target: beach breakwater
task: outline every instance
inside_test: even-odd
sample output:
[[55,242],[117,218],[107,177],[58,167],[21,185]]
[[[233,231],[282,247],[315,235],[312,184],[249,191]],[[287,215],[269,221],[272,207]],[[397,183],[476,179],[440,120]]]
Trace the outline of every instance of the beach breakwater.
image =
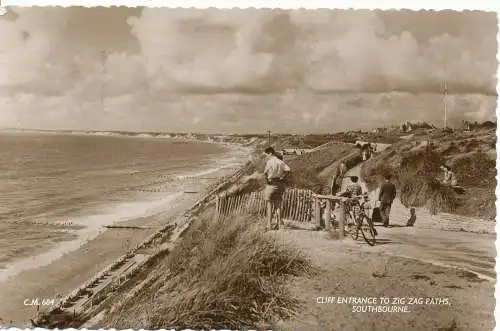
[[159,256],[169,253],[175,245],[176,241],[181,237],[189,227],[196,214],[202,209],[214,204],[216,195],[235,183],[250,171],[252,167],[251,162],[247,162],[234,173],[211,188],[178,219],[172,224],[167,224],[127,253],[114,261],[100,272],[66,296],[48,311],[39,311],[38,316],[32,321],[32,326],[56,328],[78,327],[86,321],[99,313],[105,303],[110,299],[110,295],[124,285],[145,266]]

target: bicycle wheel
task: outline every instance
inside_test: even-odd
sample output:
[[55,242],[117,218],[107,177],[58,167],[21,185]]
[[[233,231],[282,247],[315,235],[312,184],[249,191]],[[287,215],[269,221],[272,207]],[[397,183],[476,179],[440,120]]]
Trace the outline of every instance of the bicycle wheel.
[[358,239],[361,226],[359,215],[361,214],[360,206],[357,200],[355,200],[351,202],[351,207],[348,213],[347,213],[352,221],[351,232],[351,236],[354,240]]
[[345,232],[350,233],[351,236],[353,240],[357,240],[359,235],[359,224],[350,212],[346,212],[346,219]]
[[[375,236],[375,232],[373,224],[370,218],[369,218],[365,215],[360,215],[360,221],[362,222],[360,227],[361,232],[364,239],[370,246],[374,246],[376,241]],[[366,218],[366,222],[363,222],[365,220]]]

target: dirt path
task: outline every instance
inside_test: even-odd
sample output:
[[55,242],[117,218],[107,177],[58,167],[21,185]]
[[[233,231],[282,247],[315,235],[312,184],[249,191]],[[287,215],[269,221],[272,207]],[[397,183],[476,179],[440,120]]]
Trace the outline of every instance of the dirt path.
[[[391,209],[391,228],[386,228],[376,225],[379,233],[377,246],[368,248],[372,252],[382,252],[388,254],[408,257],[436,264],[449,265],[467,269],[491,280],[496,277],[495,266],[496,249],[495,244],[496,236],[493,222],[447,214],[431,215],[427,210],[417,209],[417,220],[414,227],[406,227],[406,222],[410,215],[409,210],[396,198]],[[359,175],[361,164],[349,171],[347,175]],[[370,200],[375,201],[377,192],[370,192]],[[348,241],[348,246],[354,243]],[[366,185],[362,183],[366,192]],[[369,247],[359,248],[363,250]]]
[[[427,210],[423,208],[416,208],[417,220],[414,227],[419,228],[438,229],[442,230],[468,232],[494,234],[496,234],[495,229],[495,222],[480,219],[445,213],[438,213],[437,215],[433,215]],[[402,204],[398,198],[394,202],[391,209],[391,224],[398,226],[405,226],[410,214],[409,209]],[[346,176],[356,175],[361,179],[360,171],[362,165],[360,164],[347,172]],[[374,202],[377,198],[378,191],[370,191],[370,200]],[[368,191],[366,184],[361,182],[364,191]],[[344,184],[348,183],[349,179],[345,179]]]

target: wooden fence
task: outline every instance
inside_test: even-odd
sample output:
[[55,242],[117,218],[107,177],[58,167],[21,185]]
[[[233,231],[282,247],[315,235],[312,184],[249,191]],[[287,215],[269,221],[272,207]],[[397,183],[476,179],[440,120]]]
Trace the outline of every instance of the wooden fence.
[[[322,195],[316,194],[309,190],[299,189],[287,189],[284,194],[282,208],[282,216],[284,219],[301,222],[312,222],[318,227],[330,231],[335,230],[331,220],[334,204],[338,204],[341,208],[338,208],[338,221],[335,226],[341,237],[344,237],[344,225],[346,221],[346,204],[347,198],[330,195]],[[221,195],[217,196],[215,201],[216,207],[216,216],[218,219],[240,215],[246,215],[253,214],[263,218],[266,214],[266,204],[262,191],[236,195]]]
[[[222,195],[217,197],[216,202],[216,210],[218,217],[226,217],[236,215],[255,214],[259,216],[264,217],[266,213],[266,204],[262,191],[255,192],[237,195]],[[309,190],[291,188],[285,191],[282,204],[282,218],[302,222],[307,222],[312,221],[314,204],[314,193]]]

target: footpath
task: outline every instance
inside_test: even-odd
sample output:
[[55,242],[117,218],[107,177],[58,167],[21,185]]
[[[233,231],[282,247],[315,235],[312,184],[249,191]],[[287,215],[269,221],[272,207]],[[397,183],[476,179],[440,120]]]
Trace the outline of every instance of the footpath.
[[[490,221],[445,213],[440,213],[433,215],[427,210],[423,208],[416,208],[417,220],[413,227],[406,227],[406,223],[410,215],[410,211],[397,198],[393,203],[391,210],[390,221],[391,227],[385,228],[376,223],[378,233],[377,244],[368,251],[377,252],[415,259],[438,265],[457,267],[462,268],[476,273],[481,277],[494,281],[496,276],[495,267],[496,246],[495,223]],[[347,176],[355,175],[361,178],[360,174],[361,164],[347,172]],[[378,191],[373,191],[369,193],[371,201],[376,201]],[[368,191],[365,183],[362,182],[363,190]]]

